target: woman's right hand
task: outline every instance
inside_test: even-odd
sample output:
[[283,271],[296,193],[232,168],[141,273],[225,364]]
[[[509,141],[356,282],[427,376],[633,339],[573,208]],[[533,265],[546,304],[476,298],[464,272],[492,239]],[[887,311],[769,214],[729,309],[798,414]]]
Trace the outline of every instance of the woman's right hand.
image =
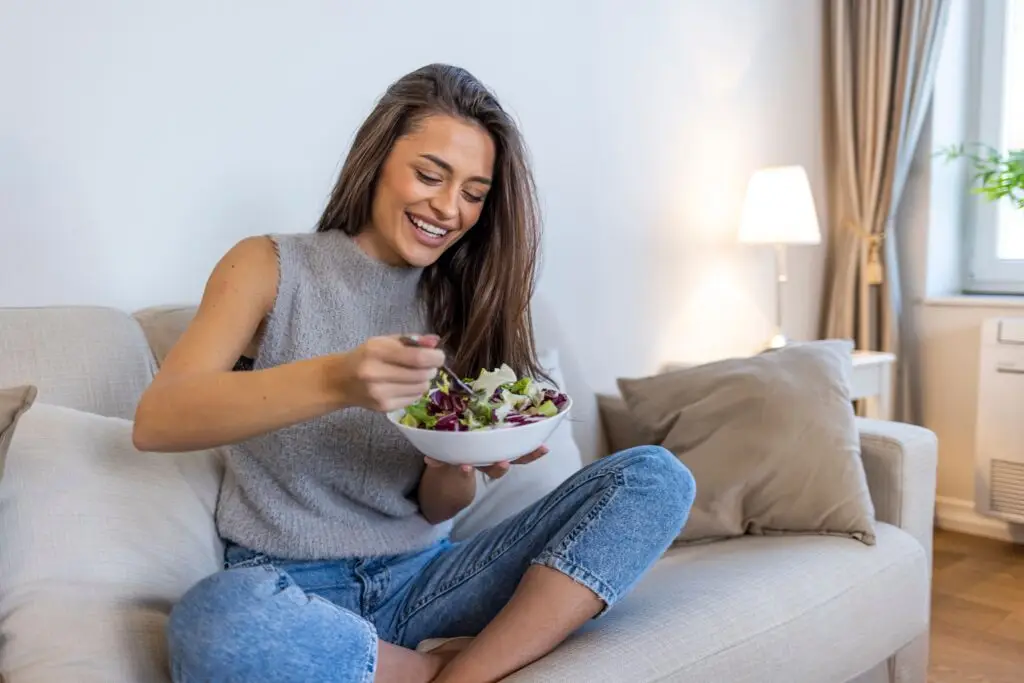
[[389,412],[411,404],[430,388],[430,383],[445,360],[444,353],[436,347],[440,339],[434,335],[419,336],[420,347],[405,346],[397,336],[383,336],[370,338],[354,350],[337,355],[331,380],[340,390],[345,404],[382,412]]

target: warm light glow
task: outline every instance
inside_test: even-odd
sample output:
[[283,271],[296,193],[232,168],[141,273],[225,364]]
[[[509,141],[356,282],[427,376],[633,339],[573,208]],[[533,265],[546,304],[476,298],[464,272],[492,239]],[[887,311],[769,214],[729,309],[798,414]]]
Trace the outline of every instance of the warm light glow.
[[814,201],[806,172],[802,166],[787,166],[762,169],[754,173],[749,182],[743,207],[738,239],[741,243],[754,244],[819,244],[821,239]]

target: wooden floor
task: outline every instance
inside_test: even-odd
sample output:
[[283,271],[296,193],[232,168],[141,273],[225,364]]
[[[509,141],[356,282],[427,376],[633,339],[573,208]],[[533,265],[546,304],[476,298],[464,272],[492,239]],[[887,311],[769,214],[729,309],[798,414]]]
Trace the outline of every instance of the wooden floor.
[[1024,545],[1016,545],[938,530],[935,537],[933,603],[929,683],[1024,683]]

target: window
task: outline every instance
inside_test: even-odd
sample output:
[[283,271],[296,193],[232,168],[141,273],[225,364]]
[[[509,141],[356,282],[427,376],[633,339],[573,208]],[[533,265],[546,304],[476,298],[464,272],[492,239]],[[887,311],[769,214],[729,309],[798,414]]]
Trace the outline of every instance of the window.
[[[1003,152],[1024,149],[1024,17],[1024,0],[983,0],[976,5],[980,11],[973,32],[979,78],[975,84],[978,106],[972,139]],[[980,196],[973,199],[968,242],[971,246],[966,271],[965,289],[970,292],[1024,294],[1024,209],[1017,208],[1008,198],[992,202]]]

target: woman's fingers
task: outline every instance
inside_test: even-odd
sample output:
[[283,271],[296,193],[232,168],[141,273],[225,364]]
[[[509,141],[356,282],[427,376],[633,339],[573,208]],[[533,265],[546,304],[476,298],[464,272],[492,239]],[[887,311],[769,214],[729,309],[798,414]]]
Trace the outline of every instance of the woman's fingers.
[[[542,446],[534,451],[513,461],[503,461],[489,465],[475,467],[481,472],[491,479],[499,479],[510,471],[512,465],[518,465],[527,464],[534,461],[547,454],[549,450],[546,446]],[[458,467],[463,473],[467,473],[471,472],[473,468],[469,465],[456,466],[445,463],[425,455],[424,459],[426,466],[431,468],[446,467]]]
[[477,468],[487,476],[492,479],[498,479],[505,475],[509,470],[511,464],[506,461],[501,462],[486,466],[482,466]]
[[486,466],[481,466],[476,468],[492,479],[498,479],[508,473],[512,465],[523,465],[534,461],[548,454],[549,450],[546,446],[542,446],[534,451],[511,462],[505,461]]
[[521,465],[530,463],[542,457],[548,453],[549,449],[545,446],[542,446],[534,451],[513,461],[513,464]]
[[[428,348],[436,348],[440,342],[440,336],[433,334],[429,334],[425,335],[401,335],[396,338],[405,345],[410,346],[418,346]],[[406,339],[411,340],[416,343],[406,344],[402,341]]]
[[440,339],[435,335],[416,336],[418,346],[409,346],[402,342],[400,337],[388,337],[383,339],[379,349],[383,360],[394,365],[415,369],[436,369],[445,363],[445,353],[436,347]]
[[426,455],[424,459],[426,466],[430,468],[437,468],[446,467],[453,468],[457,467],[463,474],[471,473],[473,469],[471,465],[453,465],[439,461]]

